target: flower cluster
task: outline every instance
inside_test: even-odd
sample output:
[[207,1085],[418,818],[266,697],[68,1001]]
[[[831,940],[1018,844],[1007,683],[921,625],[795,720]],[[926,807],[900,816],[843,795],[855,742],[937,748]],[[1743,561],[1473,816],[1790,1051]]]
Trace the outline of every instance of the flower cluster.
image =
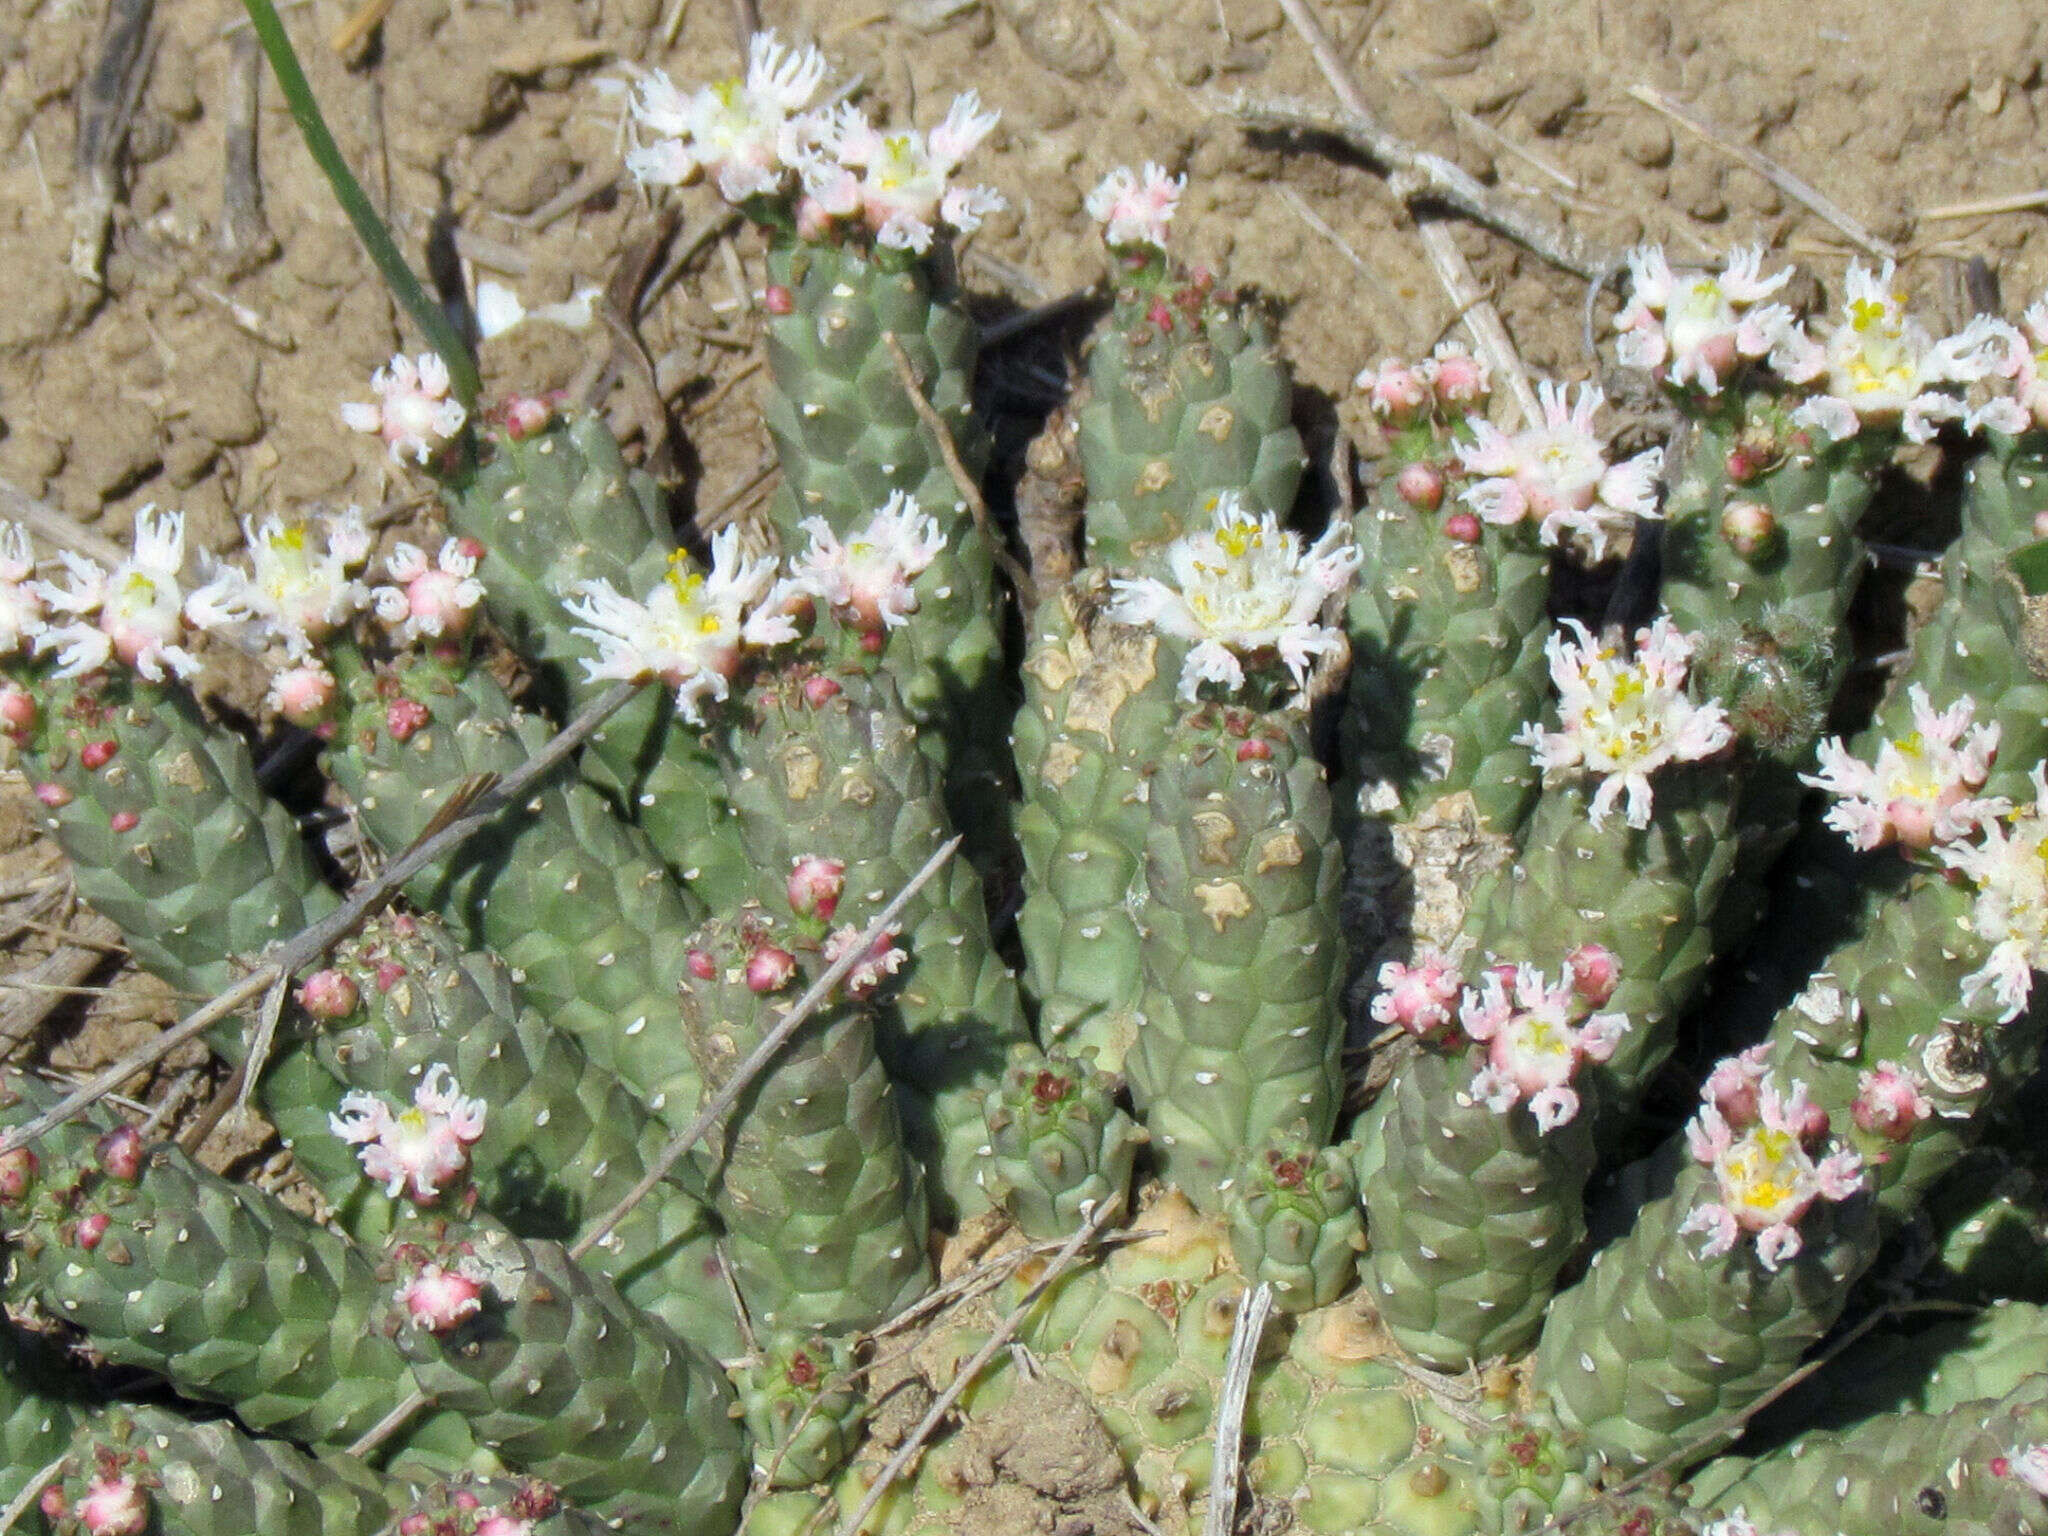
[[641,79],[632,106],[634,119],[655,138],[627,155],[627,168],[645,184],[676,185],[709,173],[727,200],[767,216],[777,205],[804,238],[824,240],[847,228],[862,228],[882,247],[924,253],[941,224],[966,233],[1005,204],[987,187],[954,186],[951,179],[997,122],[971,90],[956,97],[945,119],[928,133],[878,130],[856,106],[810,109],[825,74],[825,60],[814,46],[789,51],[769,32],[752,39],[747,74],[685,94],[658,70]]
[[1767,277],[1761,275],[1762,248],[1752,247],[1734,250],[1721,274],[1697,270],[1672,271],[1660,246],[1635,247],[1627,256],[1631,277],[1630,300],[1613,321],[1620,338],[1616,351],[1623,364],[1648,370],[1666,384],[1714,396],[1746,363],[1766,356],[1794,320],[1785,305],[1764,303],[1791,279],[1789,267]]
[[34,580],[35,558],[26,530],[18,524],[0,519],[0,659],[19,653],[26,646],[32,644],[44,627],[45,607]]
[[1965,426],[1973,431],[1982,425],[2013,434],[2035,427],[2048,427],[2048,297],[2029,305],[2018,327],[1993,322],[2003,345],[1988,375],[1994,389],[1989,399],[1965,416]]
[[[1731,1251],[1742,1234],[1753,1234],[1758,1261],[1773,1272],[1802,1251],[1798,1224],[1816,1200],[1845,1201],[1863,1187],[1864,1161],[1853,1151],[1838,1149],[1816,1156],[1828,1138],[1828,1114],[1809,1100],[1804,1083],[1794,1082],[1788,1093],[1760,1072],[1760,1062],[1745,1059],[1734,1072],[1710,1077],[1701,1108],[1687,1128],[1687,1142],[1692,1158],[1711,1172],[1719,1198],[1697,1204],[1678,1229],[1681,1234],[1704,1233],[1700,1258],[1716,1258]],[[1730,1092],[1739,1079],[1744,1090]]]
[[2034,1443],[2023,1446],[2013,1446],[2005,1455],[1992,1458],[1987,1467],[1995,1477],[2016,1477],[2034,1492],[2048,1499],[2048,1444]]
[[2002,1023],[2018,1017],[2030,1000],[2034,969],[2048,965],[2048,765],[2037,764],[2031,774],[2035,801],[1980,822],[1981,841],[1938,845],[1934,851],[1944,864],[1967,877],[1977,889],[1967,926],[1991,949],[1983,965],[1962,980],[1963,1000],[1973,1006],[1988,995],[2000,1006]]
[[[878,989],[886,977],[896,974],[908,958],[907,952],[901,947],[894,932],[885,929],[861,954],[844,978],[842,985],[847,996],[858,999],[867,997]],[[848,924],[835,929],[823,945],[823,959],[828,967],[861,944],[864,927]]]
[[1170,578],[1117,579],[1107,616],[1116,623],[1154,626],[1165,634],[1193,643],[1180,673],[1180,697],[1195,700],[1203,683],[1211,681],[1234,693],[1246,683],[1245,662],[1276,658],[1286,666],[1297,688],[1304,685],[1314,659],[1342,646],[1342,630],[1317,622],[1325,603],[1346,590],[1362,558],[1346,527],[1334,525],[1306,549],[1298,535],[1281,529],[1274,515],[1252,516],[1233,492],[1224,494],[1215,508],[1212,528],[1180,536],[1164,552]]
[[431,560],[422,548],[403,541],[395,546],[384,564],[393,584],[377,587],[371,594],[378,620],[393,628],[396,641],[405,646],[423,639],[456,639],[466,632],[486,591],[475,575],[484,550],[474,539],[449,538]]
[[1657,483],[1663,467],[1663,449],[1651,449],[1620,464],[1611,464],[1593,421],[1605,398],[1598,387],[1582,384],[1574,401],[1566,386],[1543,380],[1538,387],[1542,419],[1511,435],[1475,416],[1470,423],[1472,440],[1457,447],[1460,464],[1475,480],[1462,497],[1485,521],[1506,526],[1534,519],[1544,544],[1554,544],[1569,534],[1588,539],[1595,559],[1603,557],[1613,536],[1631,527],[1636,517],[1658,517]]
[[1770,354],[1770,365],[1787,380],[1816,389],[1793,413],[1794,422],[1819,429],[1835,440],[1852,437],[1865,426],[1899,426],[1908,440],[1926,442],[1942,422],[1966,417],[1962,388],[1995,372],[2008,356],[2010,327],[1981,316],[1955,336],[1938,339],[1905,310],[1903,295],[1893,290],[1894,266],[1889,260],[1878,274],[1856,263],[1847,272],[1844,316],[1817,339],[1802,322],[1783,328]]
[[460,432],[468,417],[463,404],[451,395],[451,377],[445,360],[431,351],[413,359],[400,354],[373,374],[371,384],[378,401],[344,403],[340,408],[342,421],[349,429],[381,436],[394,462],[402,463],[409,456],[422,466],[428,464]]
[[1455,1017],[1455,1007],[1464,989],[1463,975],[1457,966],[1442,956],[1432,953],[1419,956],[1414,965],[1398,961],[1384,962],[1377,973],[1378,991],[1370,1005],[1371,1018],[1383,1025],[1396,1026],[1418,1037],[1426,1037],[1450,1025]]
[[131,554],[111,570],[67,550],[59,552],[72,584],[33,582],[30,589],[50,613],[50,621],[33,636],[37,651],[59,651],[58,677],[78,675],[119,660],[150,682],[162,682],[167,674],[188,678],[200,669],[198,658],[181,645],[187,626],[182,578],[185,555],[184,518],[179,512],[157,513],[153,505],[137,510]]
[[1475,1075],[1468,1094],[1499,1114],[1526,1100],[1540,1133],[1547,1133],[1573,1120],[1580,1109],[1580,1096],[1570,1084],[1582,1063],[1607,1061],[1631,1024],[1625,1015],[1609,1012],[1585,1016],[1585,999],[1570,968],[1553,984],[1534,965],[1524,964],[1487,970],[1476,987],[1465,989],[1458,1019],[1465,1034],[1486,1047],[1486,1065]]
[[1914,851],[1968,836],[1980,823],[2011,809],[2006,800],[1976,798],[1995,758],[2000,729],[1996,722],[1973,726],[1975,704],[1967,697],[1937,712],[1924,688],[1917,683],[1908,691],[1914,729],[1906,736],[1884,741],[1870,765],[1851,755],[1840,738],[1828,738],[1817,747],[1818,773],[1801,779],[1840,798],[1826,813],[1825,821],[1862,851],[1894,843]]
[[402,1192],[419,1205],[434,1202],[446,1186],[467,1173],[470,1147],[482,1136],[488,1108],[481,1099],[464,1098],[450,1068],[438,1062],[428,1069],[414,1093],[414,1106],[395,1115],[384,1101],[371,1093],[355,1089],[343,1097],[339,1110],[328,1118],[332,1134],[357,1146],[365,1173],[386,1185],[386,1193],[394,1199]]
[[[273,515],[259,525],[244,517],[242,526],[250,556],[250,570],[213,560],[207,581],[192,594],[186,608],[198,627],[227,632],[252,649],[280,643],[290,661],[311,661],[316,644],[370,604],[370,590],[353,574],[368,558],[372,538],[358,508],[353,507],[317,525],[288,524]],[[325,550],[315,554],[315,533]]]
[[486,1287],[481,1267],[468,1258],[459,1258],[451,1265],[427,1262],[397,1287],[395,1298],[413,1325],[433,1334],[446,1333],[480,1311]]
[[593,642],[600,654],[582,662],[591,678],[635,682],[657,677],[675,690],[679,711],[686,720],[701,724],[705,701],[725,699],[746,647],[769,647],[796,639],[797,630],[778,599],[787,594],[772,557],[749,559],[742,554],[738,527],[727,527],[714,537],[710,570],[694,570],[683,551],[672,555],[668,574],[643,603],[622,595],[607,581],[581,583],[572,589],[568,611],[584,623],[573,632]]
[[1577,768],[1602,776],[1589,813],[1596,829],[1626,794],[1628,826],[1639,829],[1649,825],[1653,802],[1649,776],[1664,765],[1708,759],[1734,740],[1727,712],[1718,702],[1693,703],[1684,687],[1693,644],[1665,615],[1636,633],[1634,659],[1624,659],[1615,648],[1598,643],[1576,620],[1566,619],[1545,643],[1551,675],[1560,697],[1560,729],[1549,733],[1532,721],[1514,739],[1529,748],[1539,768]]
[[896,491],[863,528],[842,542],[823,518],[808,518],[800,525],[810,538],[809,549],[791,563],[790,586],[810,592],[828,605],[843,622],[869,636],[904,624],[919,605],[913,584],[945,548],[947,541],[936,520],[923,515],[915,496]]
[[1356,375],[1353,388],[1366,395],[1372,412],[1391,424],[1401,426],[1428,414],[1454,420],[1482,408],[1491,392],[1490,374],[1484,363],[1455,341],[1439,343],[1432,356],[1412,365],[1390,357]]
[[1149,161],[1137,172],[1126,166],[1113,169],[1089,195],[1085,205],[1090,216],[1104,225],[1104,241],[1114,251],[1146,247],[1164,250],[1169,225],[1186,186],[1186,176],[1169,176],[1163,167]]

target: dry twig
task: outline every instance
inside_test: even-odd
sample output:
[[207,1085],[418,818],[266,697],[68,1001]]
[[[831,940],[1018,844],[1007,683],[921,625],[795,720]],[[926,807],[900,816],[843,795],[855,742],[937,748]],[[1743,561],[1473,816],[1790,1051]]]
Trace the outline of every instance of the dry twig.
[[90,557],[111,568],[127,559],[127,551],[106,537],[90,530],[53,506],[22,491],[4,478],[0,478],[0,516],[19,522],[52,543]]
[[619,683],[598,698],[515,772],[506,776],[459,815],[394,858],[379,877],[353,894],[339,909],[268,951],[267,958],[243,979],[144,1046],[109,1067],[47,1111],[0,1139],[0,1155],[34,1142],[54,1126],[66,1123],[125,1081],[317,959],[390,902],[407,880],[454,849],[503,809],[517,802],[637,692],[636,685]]
[[1916,222],[1955,220],[2034,210],[2048,206],[2048,188],[2032,191],[1934,206],[1920,210],[1915,215]]
[[978,484],[966,468],[950,430],[930,402],[901,343],[892,332],[884,331],[880,337],[890,356],[900,382],[916,414],[934,440],[953,481],[992,552],[995,561],[1009,579],[1026,614],[1036,611],[1037,592],[1030,574],[1016,558],[994,521]]
[[1823,193],[1755,149],[1735,141],[1686,106],[1649,84],[1639,83],[1628,88],[1631,97],[1663,115],[1764,178],[1775,187],[1836,228],[1855,245],[1870,254],[1889,260],[1898,259],[1899,250],[1873,233]]
[[1221,1382],[1207,1506],[1203,1528],[1204,1536],[1228,1536],[1235,1529],[1243,1442],[1243,1422],[1250,1381],[1264,1329],[1274,1301],[1271,1283],[1263,1282],[1241,1294]]
[[74,175],[70,213],[73,234],[68,263],[74,274],[98,286],[104,281],[104,259],[120,182],[120,161],[153,49],[149,32],[154,0],[111,0],[92,65],[77,91],[77,131],[73,157]]
[[63,942],[51,953],[8,978],[11,989],[24,994],[0,1012],[0,1054],[9,1051],[28,1039],[49,1015],[91,975],[110,959],[102,945],[118,946],[121,932],[114,924],[96,914],[80,913],[74,923],[75,942]]
[[881,1499],[921,1449],[944,1416],[1022,1324],[1044,1290],[1068,1268],[1122,1204],[1122,1196],[1114,1196],[1101,1202],[1065,1243],[1033,1286],[969,1360],[960,1366],[953,1380],[935,1399],[924,1416],[882,1470],[851,1519],[840,1526],[839,1536],[855,1536]]

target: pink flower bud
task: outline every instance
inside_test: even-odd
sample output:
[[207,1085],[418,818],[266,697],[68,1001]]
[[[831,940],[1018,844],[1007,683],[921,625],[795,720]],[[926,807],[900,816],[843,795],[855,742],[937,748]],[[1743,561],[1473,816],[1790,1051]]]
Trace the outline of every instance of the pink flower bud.
[[1478,359],[1467,353],[1447,351],[1433,359],[1435,393],[1440,402],[1448,406],[1469,406],[1482,400],[1489,391],[1485,369]]
[[400,1521],[398,1527],[399,1536],[429,1536],[431,1529],[431,1518],[424,1513],[417,1512],[404,1516]]
[[2034,533],[2037,538],[2048,538],[2048,510],[2035,513],[2032,524]]
[[323,667],[315,665],[289,669],[279,674],[272,683],[271,700],[282,715],[294,724],[306,726],[316,723],[332,701],[335,690],[335,680]]
[[803,681],[802,690],[806,703],[813,708],[820,708],[841,693],[841,687],[837,682],[827,677],[814,674]]
[[88,771],[96,771],[106,765],[119,752],[118,743],[111,738],[86,744],[80,751],[80,762]]
[[1620,978],[1620,963],[1612,951],[1601,945],[1589,943],[1578,947],[1565,959],[1574,990],[1589,1007],[1598,1008],[1605,1004],[1614,992]]
[[139,814],[131,809],[115,813],[109,820],[110,829],[117,834],[131,832],[139,823]]
[[141,1536],[149,1524],[150,1506],[148,1497],[130,1476],[122,1475],[114,1477],[99,1476],[93,1479],[77,1505],[77,1516],[88,1536]]
[[425,705],[409,698],[401,698],[391,702],[386,709],[386,728],[394,741],[404,743],[431,721],[431,713]]
[[1444,493],[1443,475],[1431,464],[1416,462],[1405,466],[1396,477],[1396,489],[1399,495],[1412,506],[1423,511],[1435,511],[1441,504]]
[[1863,1131],[1897,1142],[1908,1140],[1916,1127],[1932,1113],[1931,1105],[1912,1076],[1888,1060],[1861,1074],[1858,1092],[1850,1107],[1854,1123]]
[[1753,501],[1731,501],[1724,509],[1720,522],[1722,536],[1737,555],[1746,560],[1753,560],[1769,552],[1775,543],[1778,528],[1777,519],[1768,507]]
[[54,1522],[62,1519],[69,1513],[69,1502],[60,1484],[53,1483],[44,1489],[39,1500],[39,1507],[46,1518]]
[[0,1155],[0,1202],[13,1203],[23,1198],[32,1187],[40,1162],[31,1148],[21,1147]]
[[1758,445],[1740,443],[1726,454],[1724,462],[1724,468],[1728,479],[1735,484],[1744,484],[1756,478],[1769,465],[1771,454]]
[[1413,368],[1390,361],[1360,381],[1365,388],[1373,411],[1395,423],[1406,423],[1429,400],[1431,391],[1426,379]]
[[359,988],[353,978],[343,972],[330,968],[319,971],[308,977],[299,990],[298,999],[308,1013],[319,1020],[335,1020],[347,1017],[354,1012],[360,1000]]
[[786,892],[792,910],[799,916],[829,921],[844,890],[845,866],[842,861],[813,855],[796,858],[786,882]]
[[97,1247],[111,1223],[110,1218],[103,1213],[94,1212],[83,1217],[77,1224],[74,1234],[75,1245],[84,1251],[91,1251]]
[[54,782],[46,782],[36,786],[34,792],[37,799],[46,807],[54,810],[63,808],[71,803],[74,797],[67,788]]
[[756,947],[748,959],[745,969],[746,986],[756,994],[764,995],[779,991],[790,983],[796,972],[795,958],[786,950],[772,944],[762,943]]
[[1468,544],[1476,544],[1480,542],[1483,530],[1482,522],[1476,514],[1469,512],[1457,512],[1446,518],[1441,526],[1445,536],[1457,542]]
[[430,1264],[399,1290],[397,1298],[414,1325],[435,1334],[448,1332],[481,1309],[482,1288],[479,1283],[465,1275]]
[[1271,760],[1273,754],[1270,743],[1262,739],[1254,738],[1240,742],[1235,755],[1238,762]]
[[764,306],[771,315],[785,316],[795,312],[795,297],[792,290],[785,285],[769,284],[765,290],[763,298]]
[[692,947],[687,954],[687,965],[692,975],[700,980],[709,981],[717,974],[717,967],[714,959],[705,949]]
[[387,993],[407,974],[404,966],[394,961],[384,961],[377,966],[374,976],[374,983],[380,994]]
[[530,1536],[533,1529],[532,1522],[512,1516],[500,1511],[494,1511],[479,1518],[475,1524],[473,1536]]
[[11,684],[0,685],[0,728],[15,736],[25,735],[37,722],[39,711],[34,697],[19,686]]
[[95,1147],[97,1160],[108,1177],[122,1182],[135,1183],[140,1177],[144,1148],[142,1137],[138,1129],[131,1125],[122,1125],[102,1136]]
[[452,1501],[457,1509],[467,1512],[481,1508],[481,1500],[472,1489],[465,1488],[455,1489],[452,1495]]
[[505,423],[507,435],[515,442],[538,434],[546,428],[553,416],[553,409],[547,400],[537,396],[515,395],[507,400],[505,407]]

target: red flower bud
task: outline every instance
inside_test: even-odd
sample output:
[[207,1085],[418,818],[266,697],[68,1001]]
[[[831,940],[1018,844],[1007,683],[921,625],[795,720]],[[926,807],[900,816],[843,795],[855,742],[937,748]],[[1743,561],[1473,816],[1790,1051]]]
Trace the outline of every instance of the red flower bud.
[[73,1239],[76,1246],[83,1250],[90,1251],[96,1248],[111,1224],[110,1218],[103,1213],[94,1212],[84,1217],[77,1223]]
[[1236,760],[1240,762],[1270,760],[1273,754],[1270,743],[1262,739],[1255,738],[1242,741],[1236,749]]
[[1478,516],[1470,512],[1457,512],[1446,518],[1441,526],[1445,535],[1455,541],[1467,544],[1477,544],[1482,538],[1483,526]]
[[687,964],[691,974],[700,980],[709,981],[717,974],[717,967],[713,958],[705,949],[692,947],[687,956]]
[[316,972],[303,983],[298,994],[300,1003],[312,1017],[324,1020],[334,1020],[346,1017],[354,1012],[360,1000],[359,988],[353,978],[343,972],[329,968]]
[[125,833],[133,830],[139,823],[139,814],[131,809],[115,813],[110,819],[110,829],[116,833]]
[[30,1148],[20,1147],[0,1156],[0,1202],[12,1203],[23,1198],[31,1187],[39,1167],[39,1160]]
[[54,782],[46,782],[36,786],[34,792],[37,799],[46,807],[54,810],[62,808],[70,804],[74,797],[67,788]]
[[793,292],[788,286],[779,284],[770,284],[765,289],[763,298],[764,306],[771,315],[784,316],[791,314],[795,308],[795,297]]
[[757,946],[747,961],[745,972],[746,986],[756,994],[764,995],[779,991],[790,983],[796,973],[796,963],[793,955],[778,946],[764,943]]
[[1443,475],[1432,465],[1418,462],[1405,466],[1396,478],[1396,490],[1411,506],[1424,511],[1435,511],[1441,504],[1444,493]]
[[844,889],[846,868],[842,861],[814,855],[807,855],[795,859],[786,883],[786,893],[792,910],[799,916],[830,920]]
[[129,1183],[136,1182],[140,1177],[144,1146],[140,1131],[132,1125],[122,1125],[102,1136],[96,1144],[96,1157],[101,1167],[110,1178]]
[[1620,974],[1619,960],[1612,951],[1599,944],[1586,943],[1573,950],[1565,961],[1575,992],[1591,1007],[1598,1008],[1608,1001],[1617,986]]
[[425,705],[408,698],[399,698],[388,704],[386,712],[386,730],[396,742],[404,743],[431,721],[431,713]]
[[802,689],[805,700],[813,708],[820,708],[843,691],[837,682],[827,677],[815,674],[803,680]]
[[89,771],[97,771],[113,758],[118,752],[118,743],[110,739],[87,743],[80,751],[80,762]]

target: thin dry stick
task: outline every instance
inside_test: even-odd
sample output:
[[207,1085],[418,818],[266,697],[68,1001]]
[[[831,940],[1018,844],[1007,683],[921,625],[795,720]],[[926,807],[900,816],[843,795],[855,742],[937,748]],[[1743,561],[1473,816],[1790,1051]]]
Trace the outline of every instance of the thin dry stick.
[[[1406,160],[1374,153],[1394,170],[1390,185],[1406,205],[1428,195],[1468,213],[1474,212],[1430,181],[1429,158],[1409,149],[1381,129],[1359,85],[1304,0],[1279,0],[1284,11],[1307,45],[1343,111],[1354,135],[1349,141],[1363,145],[1384,141],[1386,155],[1399,150]],[[1418,220],[1418,232],[1433,266],[1483,359],[1498,377],[1505,379],[1528,421],[1540,420],[1534,391],[1497,311],[1479,288],[1448,230],[1434,221]],[[1557,263],[1580,276],[1591,278],[1604,265],[1576,249],[1571,260]],[[1520,232],[1503,228],[1503,232],[1528,243]]]
[[70,1454],[68,1450],[42,1468],[0,1512],[0,1536],[11,1530],[25,1512],[61,1474]]
[[222,214],[219,235],[220,248],[232,258],[247,258],[275,250],[275,241],[265,219],[258,155],[258,117],[262,68],[260,47],[253,31],[238,33],[231,42],[224,117]]
[[116,201],[120,192],[120,161],[153,48],[149,32],[154,0],[110,0],[94,59],[76,94],[77,118],[71,210],[72,240],[68,265],[75,275],[98,286],[104,279],[103,264]]
[[1036,588],[1029,573],[1013,555],[995,524],[979,487],[962,460],[952,434],[924,392],[908,356],[893,332],[883,331],[881,339],[890,356],[902,386],[922,424],[934,439],[949,473],[1001,569],[1010,580],[1026,614],[1036,610]]
[[851,1519],[840,1527],[839,1536],[856,1536],[871,1512],[920,1450],[943,1417],[1022,1324],[1044,1290],[1068,1268],[1122,1204],[1120,1195],[1102,1201],[1063,1245],[1043,1274],[971,1358],[960,1367],[953,1380],[936,1398],[920,1422],[887,1463]]
[[1518,353],[1495,306],[1485,296],[1445,222],[1424,219],[1417,224],[1418,235],[1440,281],[1481,356],[1495,376],[1506,380],[1526,420],[1533,424],[1541,420],[1537,398]]
[[1811,185],[1756,150],[1729,138],[1712,124],[1657,88],[1641,83],[1629,87],[1629,96],[1662,114],[1747,167],[1830,224],[1861,249],[1883,259],[1896,260],[1900,253],[1896,247],[1878,237],[1841,207]]
[[1280,0],[1281,8],[1308,45],[1318,65],[1337,93],[1349,120],[1341,137],[1393,173],[1396,189],[1404,202],[1425,198],[1440,202],[1511,238],[1558,268],[1589,278],[1603,264],[1570,229],[1509,203],[1450,160],[1412,147],[1386,129],[1371,110],[1343,58],[1305,0]]
[[88,529],[46,502],[30,496],[6,480],[0,477],[0,515],[20,523],[54,544],[88,556],[111,568],[119,565],[128,557],[128,551],[106,537]]
[[618,683],[597,699],[516,771],[502,779],[464,811],[393,859],[379,877],[356,892],[338,909],[268,952],[269,959],[227,990],[146,1045],[106,1069],[48,1111],[0,1139],[0,1156],[33,1142],[55,1126],[66,1123],[138,1071],[146,1068],[322,955],[390,901],[407,880],[449,852],[490,821],[500,810],[520,802],[529,790],[636,693],[638,684]]
[[2048,188],[2033,191],[1930,207],[1919,211],[1914,217],[1919,222],[1962,219],[2033,210],[2048,206]]
[[623,1198],[580,1236],[568,1253],[578,1261],[603,1240],[631,1210],[667,1177],[681,1159],[724,1114],[837,985],[893,924],[912,898],[943,868],[962,842],[957,835],[940,847],[868,925],[860,940],[829,966],[739,1065],[683,1132],[674,1137],[653,1165]]
[[1230,1536],[1236,1524],[1246,1398],[1260,1342],[1273,1302],[1273,1288],[1267,1281],[1241,1294],[1221,1384],[1208,1502],[1203,1526],[1204,1536]]
[[367,0],[359,5],[330,36],[328,46],[333,53],[343,56],[352,55],[374,29],[384,21],[393,7],[394,0]]

